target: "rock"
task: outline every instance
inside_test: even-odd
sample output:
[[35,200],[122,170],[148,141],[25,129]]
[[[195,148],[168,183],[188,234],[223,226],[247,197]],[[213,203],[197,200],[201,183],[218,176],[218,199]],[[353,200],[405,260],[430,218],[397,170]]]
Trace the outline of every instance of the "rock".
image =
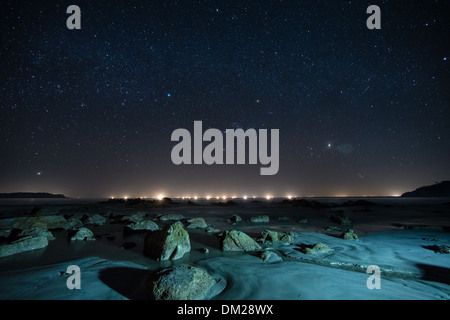
[[433,245],[431,246],[424,246],[424,248],[434,251],[435,253],[446,254],[450,254],[450,247],[446,245]]
[[152,281],[148,281],[147,287],[152,293],[156,300],[200,300],[205,299],[216,282],[206,271],[197,267],[182,265],[178,265],[161,271],[156,274],[156,280]]
[[83,227],[82,227],[69,239],[72,241],[91,241],[95,240],[95,238],[93,232],[87,228]]
[[48,240],[46,236],[42,236],[40,237],[29,237],[22,239],[16,241],[8,244],[4,244],[0,245],[0,257],[8,256],[27,251],[29,251],[43,248],[48,246]]
[[333,250],[326,245],[326,244],[321,243],[317,243],[313,245],[309,244],[302,244],[296,245],[299,247],[294,249],[298,251],[299,251],[305,254],[309,254],[313,255],[317,254],[326,253],[331,251]]
[[192,218],[186,221],[190,224],[188,224],[187,228],[195,228],[204,229],[208,227],[208,226],[203,218]]
[[139,222],[143,220],[147,214],[147,212],[140,211],[131,215],[127,215],[122,217],[121,219],[122,221],[126,221],[135,222],[133,223]]
[[28,217],[24,217],[9,219],[4,219],[0,220],[0,228],[14,229],[27,230],[39,229],[43,230],[56,229],[67,229],[67,220],[62,216],[57,215],[53,216],[46,216]]
[[86,220],[86,224],[91,225],[99,226],[103,225],[106,221],[107,219],[104,217],[98,214],[94,214],[94,215],[90,217]]
[[305,252],[303,252],[307,254],[311,254],[326,253],[331,251],[331,249],[325,244],[321,243],[317,243],[311,247],[309,246],[305,248]]
[[277,262],[282,261],[281,257],[280,257],[275,253],[267,250],[260,252],[259,258],[263,260],[263,262]]
[[67,229],[72,230],[77,230],[83,227],[83,224],[81,220],[72,217],[67,220]]
[[357,240],[358,238],[357,234],[355,233],[354,232],[352,229],[348,229],[345,233],[342,234],[342,238],[346,240]]
[[54,240],[56,239],[50,231],[48,231],[40,229],[33,229],[31,230],[25,230],[20,233],[19,236],[30,236],[34,238],[37,237],[46,237],[48,241],[49,240]]
[[352,219],[347,216],[342,212],[336,212],[330,217],[331,221],[332,221],[341,225],[346,226],[351,226],[353,223]]
[[292,243],[292,235],[285,233],[274,231],[268,230],[264,230],[261,234],[261,239],[257,239],[263,243],[267,243],[267,242],[271,243],[278,242],[282,242],[288,244]]
[[234,230],[226,232],[224,237],[222,241],[222,251],[254,251],[261,250],[260,245],[253,239],[243,232]]
[[336,226],[328,226],[324,228],[326,231],[331,231],[335,232],[333,231],[338,231],[342,232],[341,228]]
[[209,249],[207,248],[203,248],[202,247],[201,252],[205,254],[209,254]]
[[0,238],[8,238],[10,235],[12,231],[12,229],[0,229]]
[[233,223],[237,223],[242,221],[241,217],[235,214],[230,218],[226,220],[228,221],[226,222]]
[[256,223],[268,223],[269,221],[269,216],[265,215],[261,215],[263,216],[259,216],[251,217],[250,220],[251,222]]
[[185,218],[182,214],[177,214],[171,213],[173,214],[168,214],[160,216],[159,219],[159,220],[163,221],[174,220],[181,220]]
[[221,231],[222,230],[209,226],[208,226],[205,231],[209,233],[220,233]]
[[174,260],[182,258],[184,254],[190,252],[191,248],[189,235],[187,231],[183,228],[183,224],[178,221],[174,223],[167,225],[161,230],[153,231],[146,235],[144,245],[144,254],[156,260]]
[[148,220],[142,220],[144,221],[140,221],[126,225],[125,228],[129,229],[127,230],[137,231],[141,231],[145,230],[154,231],[159,229],[159,227],[155,222]]

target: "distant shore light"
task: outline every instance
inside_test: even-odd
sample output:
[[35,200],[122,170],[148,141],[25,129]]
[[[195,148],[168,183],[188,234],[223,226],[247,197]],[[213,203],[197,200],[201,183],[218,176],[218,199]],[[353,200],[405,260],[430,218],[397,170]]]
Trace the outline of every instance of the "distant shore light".
[[158,196],[157,194],[157,199],[160,200],[162,200],[164,197],[164,195],[160,194]]

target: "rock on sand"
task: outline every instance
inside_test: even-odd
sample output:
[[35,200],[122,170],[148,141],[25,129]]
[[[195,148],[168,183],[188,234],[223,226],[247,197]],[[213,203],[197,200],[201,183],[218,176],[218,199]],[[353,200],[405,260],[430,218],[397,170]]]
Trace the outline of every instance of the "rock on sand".
[[153,231],[146,235],[144,245],[144,254],[156,260],[174,260],[182,258],[184,254],[190,252],[191,248],[189,235],[187,231],[183,228],[183,224],[178,221],[177,222],[167,225],[161,230]]
[[147,287],[156,300],[201,300],[205,298],[210,290],[216,282],[205,270],[195,267],[187,265],[178,265],[161,271],[156,274],[156,280],[148,281]]
[[261,250],[261,246],[254,240],[249,236],[243,232],[234,230],[226,231],[224,237],[222,241],[222,251],[254,251]]

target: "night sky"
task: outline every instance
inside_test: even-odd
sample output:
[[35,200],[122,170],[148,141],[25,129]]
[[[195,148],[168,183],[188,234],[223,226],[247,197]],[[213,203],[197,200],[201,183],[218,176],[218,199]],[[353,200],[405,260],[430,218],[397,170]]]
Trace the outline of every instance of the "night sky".
[[[448,1],[187,1],[14,1],[1,1],[0,164],[0,192],[39,191],[61,193],[73,197],[153,197],[158,194],[173,196],[293,195],[304,196],[369,195],[393,195],[450,178],[450,5]],[[204,129],[280,129],[279,172],[272,176],[260,176],[260,165],[174,165],[171,160],[171,133],[178,128],[186,128],[192,133],[194,120],[202,120]],[[73,3],[81,7],[81,30],[66,29],[67,7]],[[381,8],[381,31],[366,28],[367,8],[372,3]]]

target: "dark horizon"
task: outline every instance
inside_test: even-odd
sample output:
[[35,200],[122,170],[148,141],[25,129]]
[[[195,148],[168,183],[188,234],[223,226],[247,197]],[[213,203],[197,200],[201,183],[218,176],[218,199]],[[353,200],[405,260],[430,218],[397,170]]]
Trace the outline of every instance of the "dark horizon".
[[[2,4],[2,45],[0,51],[2,85],[0,89],[0,192],[51,192],[76,198],[184,196],[267,196],[393,196],[450,178],[450,37],[450,24],[445,14],[450,8],[447,2],[412,3],[405,1],[377,1],[381,11],[381,30],[369,30],[366,26],[368,3],[345,1],[322,2],[318,1],[287,2],[277,1],[191,1],[187,2],[135,1],[112,3],[105,1],[76,1],[81,10],[81,30],[69,30],[66,26],[68,2],[51,1],[44,2],[6,1]],[[207,165],[173,165],[171,152],[176,143],[170,140],[174,129],[185,128],[192,134],[194,121],[203,121],[203,129],[279,129],[279,171],[273,176],[260,176],[261,164]]]

